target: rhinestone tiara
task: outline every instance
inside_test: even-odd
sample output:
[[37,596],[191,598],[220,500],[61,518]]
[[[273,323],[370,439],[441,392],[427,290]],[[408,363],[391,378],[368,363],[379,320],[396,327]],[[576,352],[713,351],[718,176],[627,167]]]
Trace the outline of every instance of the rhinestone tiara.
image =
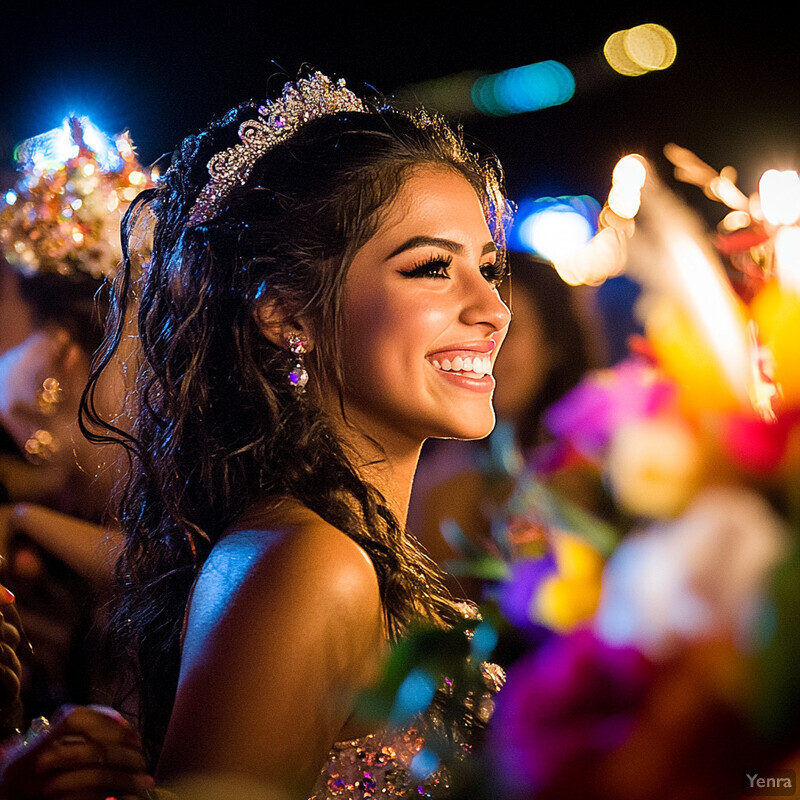
[[208,222],[218,214],[231,192],[238,186],[244,186],[258,159],[274,146],[291,136],[302,126],[313,119],[348,111],[364,112],[368,110],[364,102],[347,88],[343,79],[335,81],[319,72],[314,72],[310,77],[286,83],[280,97],[258,108],[258,119],[244,121],[237,132],[242,143],[215,154],[208,163],[209,181],[200,193],[188,217],[187,225],[192,226]]

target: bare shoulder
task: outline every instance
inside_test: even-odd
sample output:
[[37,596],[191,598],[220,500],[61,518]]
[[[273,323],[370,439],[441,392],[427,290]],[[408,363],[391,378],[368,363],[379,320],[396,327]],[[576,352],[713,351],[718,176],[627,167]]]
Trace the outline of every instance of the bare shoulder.
[[159,776],[171,778],[197,770],[223,770],[270,781],[275,786],[298,788],[297,795],[306,797],[320,766],[353,710],[356,696],[374,680],[386,645],[377,575],[367,554],[349,537],[302,506],[292,505],[251,515],[215,545],[196,584],[187,621],[176,700],[159,767]]
[[199,577],[192,601],[186,640],[205,639],[209,633],[219,629],[221,621],[234,626],[246,626],[257,619],[260,629],[264,628],[265,616],[278,615],[284,625],[308,627],[311,619],[328,620],[334,613],[338,626],[346,624],[355,632],[365,625],[374,625],[381,620],[381,603],[376,571],[367,553],[347,535],[300,504],[288,504],[277,509],[249,514],[245,522],[226,534],[213,549]]
[[335,592],[345,586],[350,592],[355,588],[367,590],[377,587],[377,578],[371,560],[365,551],[347,535],[304,506],[294,503],[286,503],[275,510],[253,515],[247,519],[247,524],[229,533],[224,543],[234,546],[242,539],[261,532],[267,534],[261,539],[265,547],[263,555],[254,565],[256,571],[269,573],[276,569],[283,571],[297,567],[305,576],[328,577],[327,585]]

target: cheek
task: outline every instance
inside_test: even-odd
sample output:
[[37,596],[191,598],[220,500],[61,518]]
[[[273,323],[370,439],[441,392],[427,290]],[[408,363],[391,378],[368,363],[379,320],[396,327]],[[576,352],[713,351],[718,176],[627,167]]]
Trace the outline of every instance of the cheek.
[[421,365],[443,328],[445,316],[439,308],[427,301],[408,298],[404,300],[390,296],[351,298],[344,308],[344,351],[346,361],[362,369],[367,366],[374,371],[388,368],[398,371],[413,368],[415,364]]

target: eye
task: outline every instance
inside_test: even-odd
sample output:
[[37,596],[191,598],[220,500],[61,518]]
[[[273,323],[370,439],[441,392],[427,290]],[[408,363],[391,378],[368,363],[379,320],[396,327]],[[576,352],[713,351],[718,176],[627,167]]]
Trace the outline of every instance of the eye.
[[400,270],[400,274],[409,278],[426,278],[449,279],[449,268],[452,262],[452,257],[437,255],[433,255],[405,270]]
[[488,263],[481,266],[480,271],[484,278],[496,288],[500,286],[508,275],[507,265],[504,259],[499,259],[493,263]]

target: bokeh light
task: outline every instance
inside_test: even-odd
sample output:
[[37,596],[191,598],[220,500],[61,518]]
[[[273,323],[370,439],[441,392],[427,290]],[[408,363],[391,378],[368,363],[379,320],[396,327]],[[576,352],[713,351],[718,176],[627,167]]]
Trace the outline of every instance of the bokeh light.
[[630,154],[619,160],[612,173],[612,187],[609,193],[607,203],[610,209],[618,216],[624,219],[632,219],[638,212],[641,200],[641,193],[646,177],[646,170],[642,157],[637,154]]
[[784,226],[776,233],[774,241],[775,255],[775,265],[777,276],[783,287],[800,295],[800,228],[793,226]]
[[[59,169],[65,163],[78,155],[79,147],[73,137],[70,118],[65,118],[60,126],[56,128],[28,139],[15,148],[14,159],[21,168],[34,170],[38,172]],[[116,142],[102,131],[86,116],[73,118],[79,122],[84,142],[94,152],[96,160],[103,170],[114,171],[121,169],[122,159]]]
[[627,76],[640,76],[652,71],[665,70],[674,63],[677,53],[677,45],[674,37],[664,26],[652,23],[645,23],[629,29],[617,31],[609,36],[605,43],[603,50],[607,63],[619,74]]
[[765,219],[773,225],[793,225],[800,217],[800,177],[796,171],[789,170],[783,171],[771,169],[763,173],[759,182],[759,195],[761,211]]
[[490,116],[503,116],[539,110],[568,102],[574,94],[576,86],[572,72],[561,62],[549,60],[478,77],[472,85],[471,96],[474,106],[480,113]]
[[624,39],[627,32],[626,30],[614,32],[607,40],[603,50],[606,60],[615,71],[622,75],[634,77],[645,74],[649,71],[634,62],[628,55],[624,45]]
[[592,197],[582,196],[544,197],[520,203],[517,219],[508,245],[513,248],[533,253],[549,261],[565,258],[586,244],[595,233],[600,206]]

